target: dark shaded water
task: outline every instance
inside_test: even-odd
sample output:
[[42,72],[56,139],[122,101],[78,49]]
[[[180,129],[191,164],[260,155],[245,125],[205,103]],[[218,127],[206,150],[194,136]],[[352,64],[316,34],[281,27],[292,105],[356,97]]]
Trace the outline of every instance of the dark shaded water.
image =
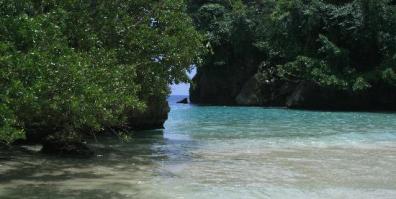
[[116,138],[101,139],[98,143],[93,143],[98,156],[92,159],[62,159],[45,157],[37,154],[29,155],[25,154],[11,157],[2,154],[0,161],[0,198],[222,198],[226,199],[233,198],[396,198],[396,115],[376,113],[313,112],[278,109],[227,107],[205,107],[176,104],[175,100],[183,98],[174,96],[170,98],[172,110],[165,130],[140,133],[129,142],[122,142]]

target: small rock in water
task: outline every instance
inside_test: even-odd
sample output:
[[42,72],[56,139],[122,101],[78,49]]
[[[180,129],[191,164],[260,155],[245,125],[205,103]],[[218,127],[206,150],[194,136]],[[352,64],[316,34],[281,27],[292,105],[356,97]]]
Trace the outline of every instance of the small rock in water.
[[184,98],[184,99],[177,102],[177,103],[184,104],[188,104],[189,102],[188,103],[188,98]]

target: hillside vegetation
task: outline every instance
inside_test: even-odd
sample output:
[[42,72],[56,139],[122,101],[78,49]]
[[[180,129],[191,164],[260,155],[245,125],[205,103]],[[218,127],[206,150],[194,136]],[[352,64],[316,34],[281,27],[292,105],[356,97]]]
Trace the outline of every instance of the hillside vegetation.
[[[199,103],[222,104],[300,106],[304,108],[367,109],[396,109],[394,92],[396,84],[396,9],[394,0],[276,0],[236,1],[220,0],[205,1],[191,0],[190,11],[198,28],[206,37],[207,44],[213,50],[206,56],[203,66],[199,71],[191,91],[192,101]],[[332,99],[319,105],[314,103],[324,98]],[[333,102],[338,99],[346,102]],[[357,102],[363,97],[363,102]],[[221,93],[216,97],[214,93]]]

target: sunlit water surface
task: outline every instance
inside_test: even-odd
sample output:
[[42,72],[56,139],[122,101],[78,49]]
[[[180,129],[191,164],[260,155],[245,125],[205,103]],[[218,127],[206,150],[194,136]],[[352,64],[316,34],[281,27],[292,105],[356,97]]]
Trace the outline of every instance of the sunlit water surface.
[[121,142],[116,138],[100,139],[97,143],[93,143],[97,156],[92,159],[63,159],[36,154],[16,153],[11,156],[7,154],[0,154],[0,198],[124,198],[171,198],[222,198],[226,199],[241,198],[383,198],[396,198],[396,114],[382,113],[315,112],[280,109],[228,107],[205,107],[175,104],[176,97],[170,99],[172,110],[165,130],[146,132],[134,137],[129,143]]

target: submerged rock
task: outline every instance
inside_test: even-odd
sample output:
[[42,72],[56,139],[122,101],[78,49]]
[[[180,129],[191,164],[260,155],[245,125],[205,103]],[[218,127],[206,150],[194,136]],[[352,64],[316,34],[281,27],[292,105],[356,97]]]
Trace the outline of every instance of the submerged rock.
[[43,148],[42,146],[41,152],[46,154],[53,155],[68,156],[75,157],[88,158],[93,156],[94,152],[84,143],[78,140],[70,139],[61,139],[50,136],[50,137],[46,139],[43,143]]
[[188,98],[185,98],[181,100],[176,103],[183,104],[188,104],[189,102],[188,103]]

